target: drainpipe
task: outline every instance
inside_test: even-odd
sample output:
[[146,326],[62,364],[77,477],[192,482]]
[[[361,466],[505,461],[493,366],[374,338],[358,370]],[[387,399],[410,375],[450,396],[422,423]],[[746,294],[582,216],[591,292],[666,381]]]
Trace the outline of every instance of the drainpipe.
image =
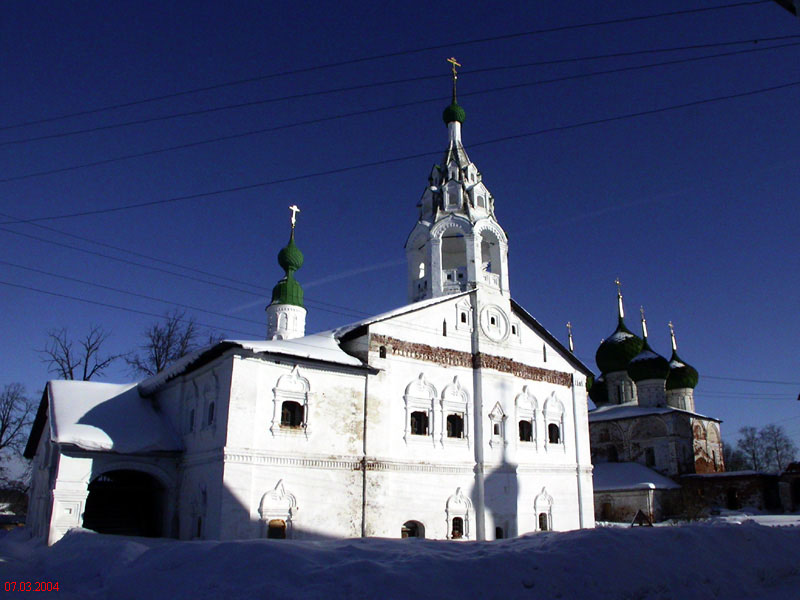
[[479,341],[479,317],[477,289],[473,289],[470,295],[472,302],[472,322],[471,351],[473,359],[472,371],[473,377],[474,417],[475,471],[475,504],[476,526],[476,539],[482,541],[486,539],[485,530],[484,464],[483,429],[482,376],[481,369],[476,367],[475,360],[480,354]]
[[361,537],[367,537],[366,532],[366,510],[367,498],[366,494],[367,490],[367,436],[368,414],[368,392],[369,372],[365,372],[364,396],[363,405],[363,421],[362,444],[362,457],[361,461],[362,479],[362,496]]

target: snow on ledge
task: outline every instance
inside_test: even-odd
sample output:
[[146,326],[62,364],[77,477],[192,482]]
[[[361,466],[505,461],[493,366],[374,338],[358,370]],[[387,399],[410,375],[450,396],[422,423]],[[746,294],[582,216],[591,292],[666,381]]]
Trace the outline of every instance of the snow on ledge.
[[182,449],[181,442],[167,420],[154,409],[150,401],[140,396],[136,384],[114,384],[85,381],[66,381],[56,380],[48,383],[51,440],[59,444],[70,444],[86,450],[97,451],[110,451],[127,454],[160,451],[177,451]]

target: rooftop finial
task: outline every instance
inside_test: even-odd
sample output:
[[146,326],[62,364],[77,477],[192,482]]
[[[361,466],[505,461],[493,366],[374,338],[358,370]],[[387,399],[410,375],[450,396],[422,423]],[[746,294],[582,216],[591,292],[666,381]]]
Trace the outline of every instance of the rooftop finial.
[[296,214],[301,211],[300,210],[297,206],[293,204],[289,208],[292,214],[291,217],[291,222],[292,232],[295,228],[296,224]]
[[677,345],[675,336],[673,323],[670,320],[668,324],[670,330],[672,347],[674,353],[677,349]]
[[642,325],[643,338],[646,339],[648,336],[645,316],[645,312],[643,306],[640,306],[641,321]]
[[567,322],[566,327],[568,331],[568,335],[569,349],[571,353],[574,353],[574,348],[571,322]]
[[452,99],[452,103],[456,103],[456,92],[457,72],[456,67],[463,66],[453,57],[447,59],[447,62],[451,63],[452,69],[453,86]]
[[621,285],[619,278],[617,277],[615,280],[615,284],[617,285],[618,293],[618,315],[620,319],[624,319],[624,311],[622,298]]

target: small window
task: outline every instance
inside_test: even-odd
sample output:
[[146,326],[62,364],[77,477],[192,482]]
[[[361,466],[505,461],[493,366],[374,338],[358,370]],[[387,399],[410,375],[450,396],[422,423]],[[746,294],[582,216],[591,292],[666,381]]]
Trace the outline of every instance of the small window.
[[386,346],[380,346],[379,351],[379,356],[381,359],[385,359],[387,355],[387,350]]
[[269,521],[268,525],[267,534],[267,539],[286,539],[286,524],[284,520],[280,519],[274,519]]
[[467,321],[467,316],[465,312],[461,312],[460,315],[460,322],[462,323],[466,323]]
[[561,442],[560,433],[560,429],[558,425],[554,423],[548,424],[548,437],[549,443],[554,444],[558,444]]
[[453,279],[453,274],[451,273],[447,273],[447,279],[448,281],[452,281]]
[[547,362],[547,348],[545,344],[543,344],[543,362]]
[[208,410],[208,414],[207,423],[210,427],[214,422],[215,412],[215,404],[216,403],[212,402],[209,405]]
[[459,414],[451,414],[447,416],[447,437],[452,438],[463,438],[463,433],[464,425],[463,416]]
[[519,437],[520,441],[527,442],[531,442],[533,439],[533,435],[532,422],[525,420],[521,420],[523,421],[519,421]]
[[190,409],[188,427],[189,432],[193,432],[195,427],[195,412],[196,412],[194,408]]
[[616,446],[610,446],[608,450],[608,462],[619,462],[618,451],[616,447]]
[[201,538],[202,536],[202,529],[203,525],[201,516],[197,516],[196,531],[196,537]]
[[517,330],[516,325],[512,325],[511,328],[512,335],[516,335],[517,334]]
[[463,520],[461,517],[454,517],[452,521],[452,525],[451,536],[452,539],[462,539],[464,531]]
[[539,529],[542,531],[549,531],[548,517],[547,513],[541,512],[538,517],[539,525]]
[[301,427],[303,420],[303,407],[295,401],[285,401],[282,403],[281,414],[281,426],[286,427]]
[[653,447],[649,447],[645,449],[645,459],[646,465],[650,467],[655,466],[655,452]]
[[494,423],[493,426],[493,435],[498,436],[500,435],[500,426],[498,423]]
[[424,261],[419,263],[418,272],[418,279],[421,279],[425,277],[425,265]]
[[411,413],[410,418],[410,425],[411,433],[415,435],[428,435],[428,413],[421,411],[416,411]]
[[496,317],[492,316],[490,318],[490,323],[492,326],[496,325]]
[[442,327],[442,334],[445,338],[447,335],[447,324],[446,320],[443,320]]
[[495,539],[503,539],[504,537],[504,532],[502,527],[496,527],[495,530]]

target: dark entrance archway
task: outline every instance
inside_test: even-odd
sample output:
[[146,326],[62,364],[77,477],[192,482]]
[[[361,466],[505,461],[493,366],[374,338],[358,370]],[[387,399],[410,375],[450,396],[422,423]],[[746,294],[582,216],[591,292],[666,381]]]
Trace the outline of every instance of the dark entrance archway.
[[143,472],[132,470],[118,470],[104,473],[91,482],[88,487],[89,492],[83,519],[83,526],[100,533],[149,537],[159,537],[163,535],[164,506],[164,487],[152,476]]

